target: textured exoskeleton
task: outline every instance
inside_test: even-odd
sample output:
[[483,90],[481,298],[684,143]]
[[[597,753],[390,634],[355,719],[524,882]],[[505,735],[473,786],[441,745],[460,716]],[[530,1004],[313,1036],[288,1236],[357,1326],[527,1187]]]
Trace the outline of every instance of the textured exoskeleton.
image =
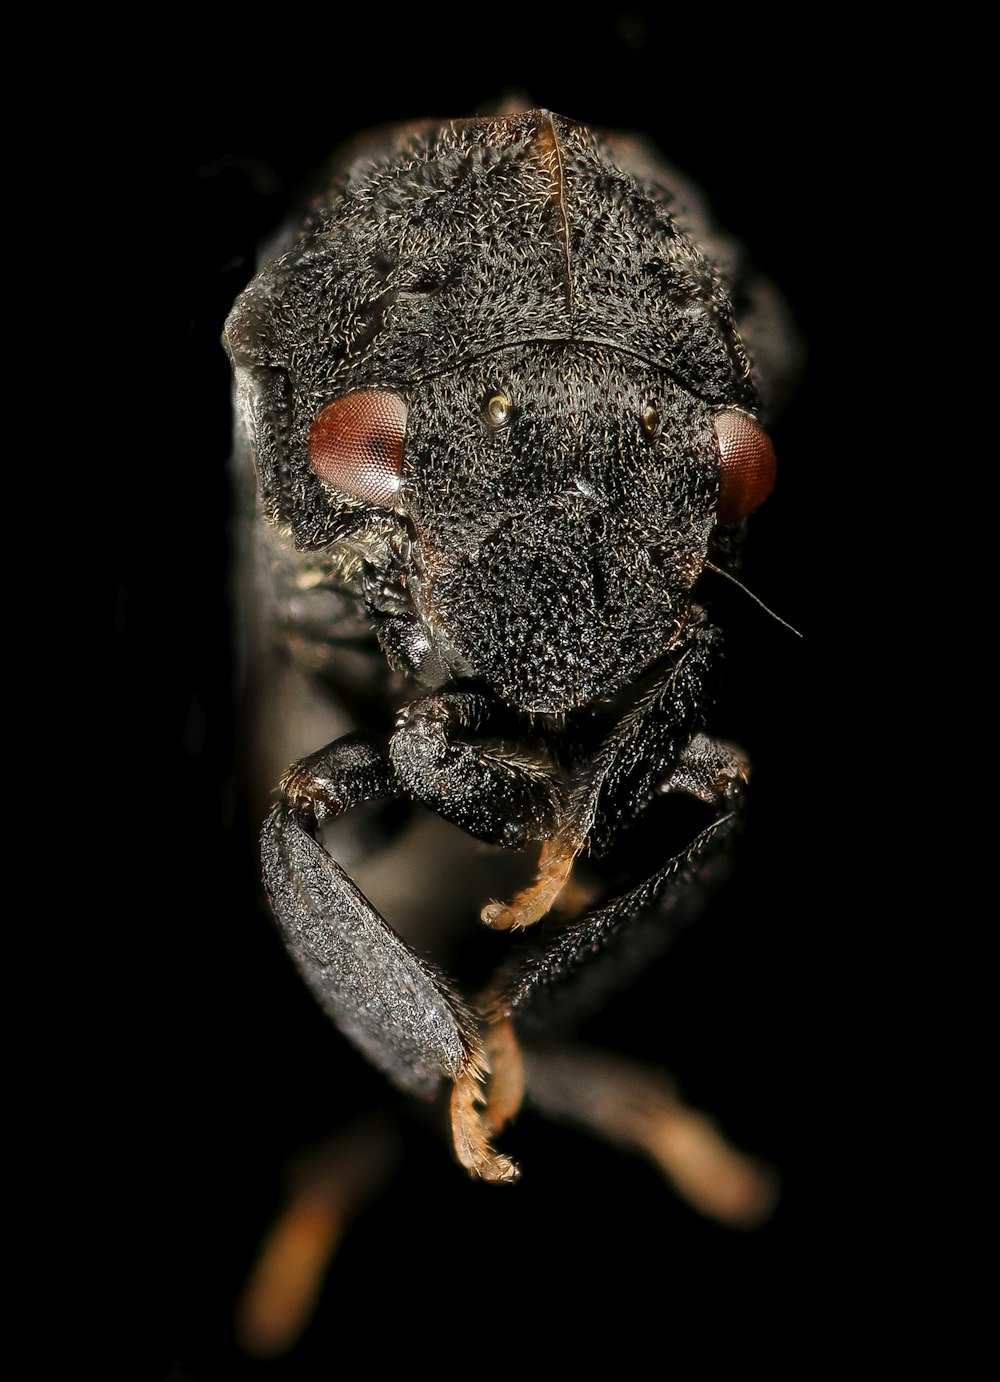
[[[241,423],[256,476],[254,617],[248,633],[263,779],[270,786],[292,759],[263,832],[264,884],[287,945],[316,996],[340,1029],[400,1088],[425,1096],[450,1085],[455,1149],[467,1169],[490,1180],[512,1180],[517,1168],[489,1143],[536,1081],[545,1103],[545,1034],[599,1001],[698,909],[720,876],[740,815],[747,764],[740,750],[705,733],[721,638],[693,593],[704,569],[735,569],[744,520],[773,486],[774,456],[762,425],[762,399],[779,395],[789,363],[777,300],[747,269],[737,248],[711,230],[694,194],[632,141],[607,139],[544,110],[398,129],[342,158],[324,195],[238,299],[227,326]],[[424,830],[408,854],[366,851],[377,875],[422,896],[411,915],[385,917],[358,884],[365,865],[352,834],[339,840],[327,824],[345,813],[381,839],[392,802],[418,803],[459,829]],[[643,825],[677,795],[697,801],[702,814],[679,843]],[[461,970],[457,955],[478,911],[495,936],[489,953]],[[490,882],[469,882],[468,838],[482,842]]]

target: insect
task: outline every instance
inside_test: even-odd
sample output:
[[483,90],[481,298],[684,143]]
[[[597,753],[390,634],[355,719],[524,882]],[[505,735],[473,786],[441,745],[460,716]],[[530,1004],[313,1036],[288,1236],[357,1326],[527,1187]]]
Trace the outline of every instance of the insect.
[[[255,587],[248,635],[261,794],[281,782],[262,834],[263,881],[286,945],[318,1001],[347,1038],[400,1089],[432,1099],[447,1093],[455,1155],[471,1175],[500,1184],[517,1179],[518,1167],[497,1144],[526,1097],[552,1109],[578,1101],[598,1125],[595,1064],[567,1054],[563,1034],[646,964],[722,879],[743,812],[749,762],[740,748],[707,732],[722,642],[702,599],[705,580],[737,571],[746,519],[771,493],[776,459],[764,423],[790,369],[781,302],[709,223],[695,196],[634,141],[607,137],[544,110],[399,128],[341,158],[324,193],[237,300],[225,332],[234,367]],[[375,896],[386,884],[406,901],[400,916]]]

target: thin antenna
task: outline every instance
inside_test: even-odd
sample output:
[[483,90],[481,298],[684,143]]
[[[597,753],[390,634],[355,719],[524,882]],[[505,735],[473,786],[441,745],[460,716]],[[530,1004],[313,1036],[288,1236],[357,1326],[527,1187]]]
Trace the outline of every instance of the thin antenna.
[[779,616],[732,574],[706,560],[705,565],[708,569],[732,582],[773,619],[796,636],[802,638],[803,634],[793,626]]

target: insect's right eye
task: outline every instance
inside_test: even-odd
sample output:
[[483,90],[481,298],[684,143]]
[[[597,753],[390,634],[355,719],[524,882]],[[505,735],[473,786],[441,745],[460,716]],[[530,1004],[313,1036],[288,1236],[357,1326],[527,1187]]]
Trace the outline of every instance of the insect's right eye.
[[401,482],[408,405],[394,392],[373,390],[352,393],[325,406],[313,420],[307,442],[307,453],[311,467],[320,479],[349,494],[377,505],[389,507],[393,504]]

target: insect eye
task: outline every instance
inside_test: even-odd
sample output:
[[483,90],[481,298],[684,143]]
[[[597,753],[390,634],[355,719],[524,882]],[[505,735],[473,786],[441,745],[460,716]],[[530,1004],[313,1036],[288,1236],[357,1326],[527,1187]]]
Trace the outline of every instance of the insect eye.
[[391,506],[399,489],[403,462],[407,407],[400,395],[386,391],[363,391],[347,395],[325,406],[313,420],[307,442],[307,453],[311,467],[320,479],[351,495],[381,506]]
[[494,428],[500,428],[506,426],[511,419],[513,408],[510,398],[501,391],[489,397],[485,406],[485,417],[488,424]]
[[776,463],[773,448],[767,435],[754,419],[738,412],[725,412],[714,420],[719,445],[721,476],[718,518],[723,525],[740,521],[760,506],[773,490],[776,476]]
[[654,404],[647,404],[643,409],[640,415],[640,421],[643,432],[648,439],[653,440],[659,435],[661,428],[661,423],[659,411]]

